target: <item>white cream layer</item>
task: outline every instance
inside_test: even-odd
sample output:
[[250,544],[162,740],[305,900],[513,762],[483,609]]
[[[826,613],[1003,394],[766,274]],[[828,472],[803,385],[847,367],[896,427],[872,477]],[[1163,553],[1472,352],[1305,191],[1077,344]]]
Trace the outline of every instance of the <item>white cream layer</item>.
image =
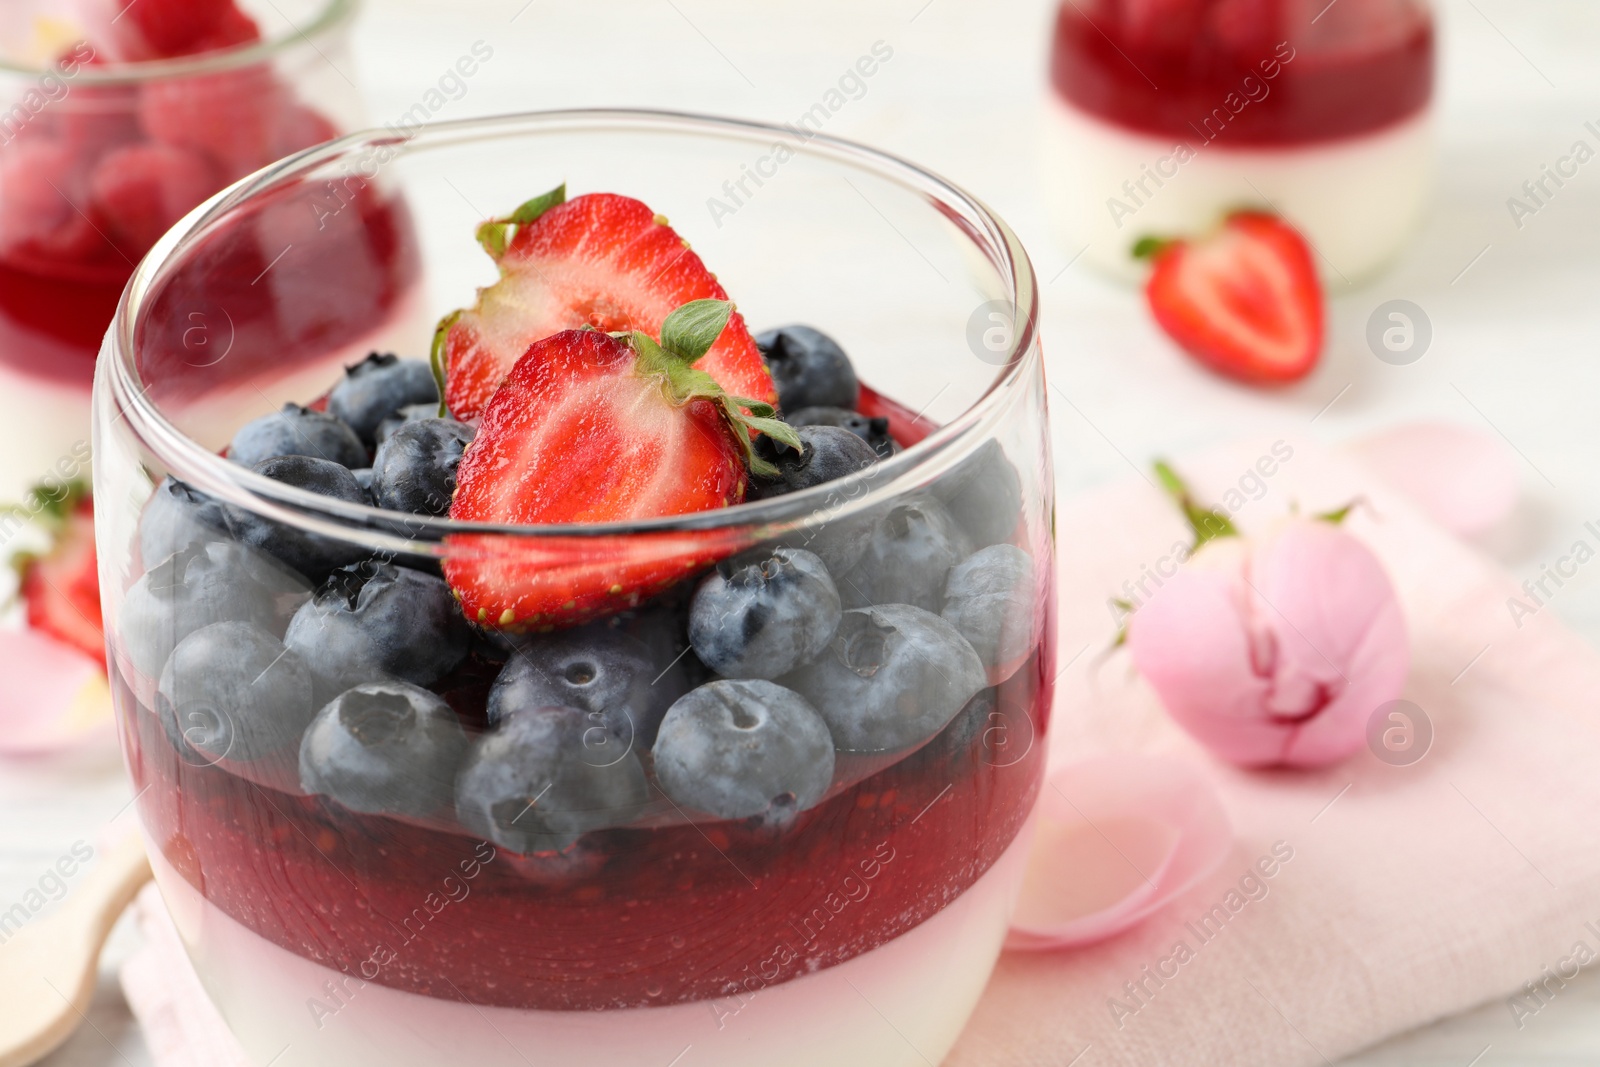
[[1419,226],[1433,190],[1434,157],[1429,110],[1371,134],[1301,147],[1229,148],[1225,128],[1209,143],[1199,133],[1185,139],[1157,137],[1109,125],[1051,94],[1045,104],[1042,161],[1045,199],[1053,225],[1070,256],[1082,250],[1082,261],[1124,280],[1142,280],[1146,268],[1129,255],[1133,245],[1142,235],[1172,236],[1204,231],[1230,209],[1245,206],[1267,207],[1289,218],[1310,241],[1321,272],[1329,285],[1359,284],[1394,259]]

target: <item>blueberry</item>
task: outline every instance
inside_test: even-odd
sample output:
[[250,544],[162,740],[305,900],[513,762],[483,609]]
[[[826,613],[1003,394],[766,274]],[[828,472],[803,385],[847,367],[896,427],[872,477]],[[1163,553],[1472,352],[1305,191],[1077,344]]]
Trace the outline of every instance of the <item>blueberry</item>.
[[300,783],[308,793],[327,795],[347,809],[363,813],[426,816],[448,806],[453,801],[455,773],[467,746],[467,738],[454,712],[441,698],[424,689],[401,682],[364,683],[340,695],[321,709],[303,736],[299,752]]
[[779,395],[779,407],[788,412],[816,406],[854,408],[860,389],[848,356],[835,341],[819,331],[803,325],[792,325],[761,333],[755,340],[765,359]]
[[1028,756],[1037,739],[1032,719],[1022,703],[1002,696],[998,686],[980,690],[935,738],[910,757],[906,772],[925,776],[930,781],[971,772],[981,765],[998,769],[1012,766]]
[[373,470],[369,467],[352,469],[354,477],[371,502],[373,489]]
[[144,676],[157,679],[176,645],[194,631],[212,624],[227,621],[247,622],[274,633],[282,633],[281,621],[310,595],[308,583],[271,559],[244,546],[228,542],[213,542],[185,547],[150,569],[129,589],[118,614],[117,634],[133,666]]
[[586,712],[565,706],[513,710],[473,747],[456,781],[456,809],[467,829],[517,853],[565,850],[587,832],[626,824],[640,812],[650,796],[643,768],[634,752],[616,755],[614,739],[593,724]]
[[145,505],[138,521],[140,557],[147,566],[159,562],[178,550],[200,542],[215,541],[225,537],[226,524],[222,504],[183,482],[168,477],[163,479]]
[[[367,554],[364,549],[329,536],[304,531],[229,504],[225,510],[229,529],[239,541],[268,553],[308,577],[319,580],[334,568],[354,562]],[[293,455],[268,458],[252,468],[258,474],[335,500],[362,505],[369,504],[366,494],[350,469],[335,463],[311,457]]]
[[327,407],[330,414],[344,421],[364,443],[374,445],[381,422],[410,405],[431,405],[432,413],[437,413],[439,399],[437,385],[430,364],[424,361],[399,359],[393,354],[373,352],[359,363],[346,368],[346,375],[329,394]]
[[849,502],[842,498],[837,502],[825,502],[813,517],[814,521],[782,536],[777,543],[786,547],[799,548],[812,552],[821,559],[831,576],[846,574],[856,565],[867,547],[866,536],[870,529],[870,518],[858,515],[845,518],[828,517],[829,509]]
[[637,606],[609,616],[597,624],[627,634],[647,647],[658,679],[653,686],[672,690],[672,700],[694,686],[710,679],[710,672],[693,652],[688,637],[688,622],[693,590],[693,583],[683,582],[670,587],[666,592]]
[[934,497],[919,492],[906,496],[874,518],[865,536],[865,548],[856,565],[837,581],[844,604],[849,607],[894,603],[911,604],[937,613],[942,607],[946,577],[953,566],[971,552],[968,538]]
[[456,667],[466,657],[473,635],[443,579],[392,563],[370,560],[333,571],[311,599],[298,610],[289,625],[284,643],[300,655],[318,683],[319,699],[325,699],[364,682],[393,679],[430,686]]
[[744,818],[759,815],[774,807],[800,812],[820,802],[831,784],[834,767],[834,749],[827,724],[799,694],[765,680],[717,680],[695,689],[674,703],[664,720],[653,751],[656,773],[663,790],[679,805],[722,818]]
[[296,745],[315,712],[310,674],[297,656],[268,631],[250,622],[218,622],[193,631],[177,645],[161,674],[157,700],[158,714],[179,752],[194,751],[209,762],[222,760],[255,761]]
[[844,408],[824,406],[815,406],[801,409],[786,415],[786,421],[795,427],[810,426],[833,426],[847,429],[870,445],[881,458],[888,458],[899,452],[899,446],[890,435],[888,417],[871,417]]
[[394,414],[384,419],[379,425],[375,435],[376,444],[381,445],[396,429],[407,423],[424,419],[439,418],[439,406],[436,402],[405,406]]
[[[495,725],[519,711],[553,706],[573,708],[586,714],[591,725],[602,727],[617,751],[648,747],[667,708],[685,689],[680,675],[672,675],[643,642],[602,622],[546,635],[530,635],[512,639],[515,650],[492,687],[487,702],[488,721]],[[589,738],[599,757],[600,733]]]
[[1020,474],[997,441],[990,439],[932,486],[932,490],[968,535],[975,549],[1013,541],[1022,513],[1022,490]]
[[725,560],[702,580],[694,594],[689,622],[689,638],[699,658],[718,674],[735,678],[776,678],[821,653],[833,635],[840,616],[840,596],[821,558],[806,550],[782,547]]
[[1005,724],[998,715],[998,688],[990,687],[981,690],[971,698],[934,739],[920,749],[912,758],[920,768],[939,768],[948,772],[967,769],[986,754],[991,740],[985,733],[993,729],[1003,729]]
[[1013,545],[1003,544],[986,547],[965,559],[948,573],[942,616],[967,638],[983,663],[990,684],[998,684],[1011,676],[1032,653],[1038,630],[1032,557]]
[[938,616],[912,605],[892,604],[844,612],[830,647],[821,657],[781,681],[807,698],[827,722],[837,748],[849,752],[884,752],[912,747],[937,734],[985,683],[984,668],[975,651],[953,626]]
[[352,429],[333,415],[308,409],[289,402],[281,411],[262,416],[247,423],[237,431],[229,448],[229,458],[240,465],[252,467],[270,458],[295,455],[313,457],[353,469],[367,465],[367,449]]
[[456,487],[456,472],[464,452],[476,433],[475,428],[454,420],[431,418],[403,423],[379,446],[373,465],[372,495],[377,507],[389,510],[441,516],[448,512]]
[[811,426],[796,429],[804,447],[800,452],[764,436],[757,439],[756,450],[778,468],[778,475],[751,480],[750,499],[765,499],[806,489],[860,472],[878,462],[879,456],[865,441],[845,428],[829,426]]

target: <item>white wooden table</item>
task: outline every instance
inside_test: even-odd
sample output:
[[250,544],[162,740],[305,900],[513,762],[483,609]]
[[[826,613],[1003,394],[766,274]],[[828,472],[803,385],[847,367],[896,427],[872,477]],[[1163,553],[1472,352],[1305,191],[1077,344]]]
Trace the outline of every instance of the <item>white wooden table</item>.
[[[372,0],[358,28],[358,67],[345,72],[364,87],[376,123],[402,116],[479,39],[496,51],[439,118],[562,106],[649,105],[784,121],[804,111],[874,40],[889,42],[896,57],[835,120],[830,132],[887,147],[944,173],[984,197],[1022,234],[1045,285],[1044,334],[1052,386],[1073,402],[1053,404],[1059,484],[1064,493],[1126,474],[1127,464],[1236,435],[1291,425],[1331,441],[1408,417],[1432,416],[1490,425],[1520,451],[1529,499],[1523,521],[1489,546],[1515,574],[1533,576],[1577,536],[1583,520],[1600,516],[1600,420],[1593,417],[1600,390],[1600,162],[1592,162],[1519,232],[1504,201],[1582,136],[1585,120],[1600,120],[1600,6],[1589,1],[1446,0],[1442,8],[1442,188],[1433,223],[1399,267],[1372,286],[1334,300],[1327,362],[1308,383],[1274,397],[1221,384],[1172,356],[1132,294],[1086,274],[1044,229],[1034,156],[1050,10],[1049,0],[587,0]],[[76,840],[95,840],[128,799],[113,753],[66,763],[0,766],[0,904],[10,905]],[[1492,1004],[1348,1060],[1358,1065],[1574,1064],[1600,1062],[1600,981],[1585,977],[1518,1032],[1503,1002]],[[145,1066],[149,1057],[112,980],[105,981],[88,1028],[49,1061],[55,1067]],[[1410,368],[1381,365],[1364,347],[1364,324],[1373,307],[1395,296],[1416,301],[1433,320],[1434,353]],[[1568,583],[1551,607],[1593,639],[1600,639],[1600,567]],[[136,936],[122,929],[107,958],[108,969]]]

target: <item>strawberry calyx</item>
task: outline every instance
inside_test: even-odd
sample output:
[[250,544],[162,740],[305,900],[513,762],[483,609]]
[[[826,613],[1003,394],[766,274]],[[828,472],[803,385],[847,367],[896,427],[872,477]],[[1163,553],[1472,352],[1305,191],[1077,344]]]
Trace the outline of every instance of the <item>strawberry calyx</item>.
[[1131,256],[1135,259],[1145,260],[1153,259],[1170,246],[1181,242],[1180,238],[1147,235],[1138,239],[1131,248]]
[[659,376],[668,401],[680,406],[695,400],[706,400],[716,404],[735,439],[740,443],[747,468],[757,476],[775,476],[778,469],[754,451],[754,435],[762,434],[799,451],[804,444],[793,428],[775,417],[775,407],[760,400],[729,395],[711,375],[692,366],[712,347],[727,325],[735,307],[729,300],[704,299],[687,302],[668,315],[662,324],[660,342],[637,330],[612,335],[630,345],[637,357],[636,373]]
[[535,221],[546,212],[566,201],[566,186],[564,182],[553,189],[521,204],[508,216],[491,219],[480,224],[476,232],[476,240],[497,263],[501,260],[519,228]]
[[105,665],[105,646],[94,538],[92,491],[87,481],[43,483],[31,489],[25,504],[11,506],[4,522],[27,521],[46,534],[46,546],[38,550],[14,551],[9,562],[18,575],[17,599],[23,606],[28,627],[74,648]]
[[448,314],[441,319],[435,329],[430,348],[430,365],[439,396],[438,418],[447,418],[451,414],[448,404],[448,357],[447,353],[449,332],[463,314],[463,310],[459,309]]
[[32,506],[15,504],[2,508],[6,512],[30,520],[44,531],[48,538],[48,547],[42,550],[22,549],[11,553],[8,564],[21,581],[37,562],[51,553],[62,539],[74,514],[88,506],[92,498],[90,483],[82,478],[68,482],[52,484],[40,483],[32,486],[26,495]]

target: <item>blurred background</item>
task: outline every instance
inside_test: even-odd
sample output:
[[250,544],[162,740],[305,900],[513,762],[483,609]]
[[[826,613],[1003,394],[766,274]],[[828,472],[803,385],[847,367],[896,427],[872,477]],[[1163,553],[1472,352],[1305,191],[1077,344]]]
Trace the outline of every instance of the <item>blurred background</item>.
[[[358,27],[354,79],[365,89],[374,125],[400,121],[478,40],[496,51],[433,117],[456,118],[526,108],[641,106],[697,110],[784,123],[809,110],[876,41],[893,48],[893,58],[827,123],[826,132],[896,152],[963,185],[993,207],[1021,236],[1040,275],[1059,487],[1064,494],[1120,476],[1133,464],[1214,441],[1301,426],[1306,434],[1334,442],[1402,419],[1435,418],[1489,428],[1520,454],[1525,502],[1514,528],[1495,531],[1490,547],[1514,573],[1537,576],[1600,512],[1595,401],[1600,394],[1600,317],[1592,297],[1600,286],[1600,162],[1583,169],[1519,227],[1506,202],[1581,139],[1600,144],[1583,123],[1600,121],[1600,67],[1593,62],[1600,8],[1580,1],[1519,4],[1496,0],[1447,0],[1434,6],[1439,35],[1436,104],[1439,182],[1425,224],[1391,268],[1353,289],[1331,278],[1327,350],[1314,374],[1286,390],[1256,391],[1213,376],[1179,354],[1147,315],[1139,290],[1108,281],[1054,237],[1045,208],[1041,134],[1056,4],[1037,0],[765,3],[754,5],[688,0],[563,5],[545,0],[470,0],[445,6],[420,0],[371,0]],[[1367,345],[1367,320],[1393,298],[1413,301],[1432,325],[1428,349],[1408,365],[1382,363]],[[1600,640],[1600,575],[1581,572],[1550,605],[1573,625]],[[927,270],[908,247],[906,269]]]
[[[1310,377],[1277,391],[1247,388],[1212,375],[1182,355],[1151,320],[1139,289],[1105,278],[1050,227],[1042,156],[1054,3],[1043,0],[763,0],[589,0],[368,0],[355,30],[353,59],[329,60],[334,78],[360,89],[371,125],[401,124],[421,106],[434,121],[558,107],[653,106],[790,123],[813,107],[864,54],[890,54],[857,95],[833,112],[824,130],[908,157],[976,193],[1016,229],[1039,272],[1059,493],[1068,495],[1145,469],[1152,458],[1268,431],[1338,442],[1399,422],[1427,417],[1489,430],[1517,455],[1524,501],[1512,520],[1482,536],[1480,544],[1517,578],[1536,578],[1600,517],[1600,422],[1594,414],[1600,391],[1600,161],[1587,161],[1530,215],[1507,204],[1581,140],[1600,147],[1600,6],[1586,0],[1443,0],[1434,6],[1438,29],[1437,182],[1425,222],[1390,269],[1356,286],[1330,276],[1327,349]],[[125,815],[128,791],[112,756],[63,765],[14,764],[1,775],[0,899],[14,899],[66,845]],[[1364,1054],[1350,1064],[1474,1064],[1492,1044],[1496,1063],[1578,1064],[1600,1061],[1600,982],[1585,977],[1528,1031],[1518,1032],[1499,1003]],[[152,1062],[112,980],[103,982],[92,1022],[47,1062],[57,1067]],[[1426,349],[1405,363],[1383,361],[1367,339],[1375,314],[1395,299],[1413,303],[1429,327]],[[1579,568],[1549,607],[1592,641],[1600,641],[1600,568]],[[672,220],[687,232],[717,224],[711,207],[703,218]],[[103,963],[110,975],[132,932],[125,931]],[[905,270],[929,269],[908,243]],[[469,78],[456,73],[465,55],[480,58]],[[1061,531],[1063,558],[1071,562],[1071,531]],[[464,225],[478,215],[463,202]]]

